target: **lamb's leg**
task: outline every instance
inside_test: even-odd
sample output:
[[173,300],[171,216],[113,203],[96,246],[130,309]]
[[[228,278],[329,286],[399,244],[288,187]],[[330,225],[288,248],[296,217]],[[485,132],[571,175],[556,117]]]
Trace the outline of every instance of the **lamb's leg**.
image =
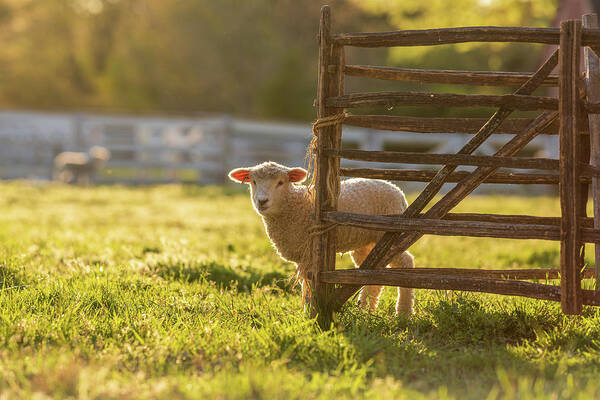
[[79,168],[72,168],[73,178],[73,182],[74,184],[79,185],[81,184],[81,172]]
[[89,171],[83,171],[81,177],[81,181],[82,185],[87,186],[89,186],[91,182]]
[[[381,291],[382,291],[382,286],[367,285],[363,287],[360,292],[358,303],[362,308],[367,308],[367,296],[369,299],[369,307],[371,311],[374,311],[377,305]],[[374,246],[372,243],[359,249],[355,250],[350,253],[356,267],[360,266],[360,265],[368,255]]]
[[301,291],[303,302],[306,305],[311,303],[311,294],[310,285],[308,279],[308,272],[310,271],[310,267],[304,264],[295,263],[296,267],[296,276],[301,287]]
[[[399,314],[410,315],[413,313],[414,301],[414,289],[398,287],[398,295],[396,305],[396,313]],[[406,251],[395,256],[390,264],[390,268],[414,268],[414,257],[407,251]]]
[[74,183],[75,179],[75,175],[70,171],[72,170],[64,168],[66,169],[61,170],[60,175],[59,174],[61,183],[70,184]]

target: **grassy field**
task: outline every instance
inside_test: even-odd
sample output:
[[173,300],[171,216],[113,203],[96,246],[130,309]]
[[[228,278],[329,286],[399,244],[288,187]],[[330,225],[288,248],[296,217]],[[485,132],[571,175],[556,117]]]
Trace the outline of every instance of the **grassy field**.
[[[350,305],[337,316],[333,329],[325,332],[303,315],[298,289],[288,280],[294,269],[276,256],[264,234],[260,219],[253,213],[246,193],[235,188],[168,186],[149,188],[98,187],[84,188],[0,182],[0,398],[197,398],[307,399],[322,398],[469,399],[558,398],[590,399],[600,397],[600,315],[596,308],[585,308],[583,317],[564,317],[556,303],[480,294],[417,290],[416,315],[410,319],[393,317],[394,291],[386,289],[380,309],[372,315]],[[559,265],[557,242],[425,237],[412,248],[419,267],[546,267]],[[536,215],[558,215],[558,200],[548,197],[475,196],[455,210],[465,212],[530,213]],[[339,259],[343,265],[351,265],[347,254]]]

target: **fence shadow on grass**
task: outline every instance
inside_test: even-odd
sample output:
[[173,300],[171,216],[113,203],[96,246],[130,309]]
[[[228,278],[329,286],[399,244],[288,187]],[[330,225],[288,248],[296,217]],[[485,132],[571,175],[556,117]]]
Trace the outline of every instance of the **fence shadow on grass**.
[[214,283],[219,288],[241,292],[249,292],[255,287],[271,287],[275,290],[282,290],[288,292],[294,290],[294,283],[289,274],[282,271],[271,271],[267,272],[251,266],[241,266],[233,267],[214,261],[208,261],[193,263],[175,261],[171,262],[159,261],[149,268],[160,277],[167,280],[174,280],[189,283],[199,281],[206,281]]
[[[488,393],[497,381],[498,370],[526,371],[529,377],[543,376],[556,377],[559,357],[552,357],[553,352],[569,354],[595,352],[600,349],[600,329],[597,310],[585,306],[583,317],[572,318],[561,314],[559,305],[519,299],[515,303],[495,301],[489,304],[487,298],[479,299],[470,294],[454,293],[451,299],[430,299],[419,306],[414,316],[410,318],[393,316],[394,305],[388,298],[382,303],[382,310],[375,313],[364,312],[356,306],[346,306],[338,322],[342,331],[354,348],[363,363],[372,363],[374,374],[381,378],[392,376],[403,381],[407,385],[418,385],[424,375],[429,375],[425,381],[437,380],[445,382],[459,396],[474,376],[480,382],[474,390]],[[592,368],[591,362],[579,364],[573,368]]]

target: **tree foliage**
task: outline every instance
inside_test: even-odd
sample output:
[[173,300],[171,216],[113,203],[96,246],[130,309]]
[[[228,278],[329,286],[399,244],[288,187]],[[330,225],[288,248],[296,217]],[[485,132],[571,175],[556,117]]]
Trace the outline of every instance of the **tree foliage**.
[[[373,15],[383,17],[395,29],[426,29],[468,26],[518,26],[545,27],[552,26],[557,10],[559,0],[455,0],[450,2],[441,0],[420,1],[416,0],[352,0],[356,6]],[[388,49],[387,64],[403,67],[416,68],[479,70],[512,71],[534,71],[541,63],[549,50],[547,45],[508,43],[465,43],[439,46],[401,47]],[[401,84],[396,87],[405,90],[446,91],[458,93],[505,93],[515,90],[512,88],[470,87],[471,86]],[[391,112],[428,116],[485,116],[489,115],[489,109],[470,109],[416,107],[409,109],[398,109]]]
[[[0,106],[15,108],[120,110],[130,112],[221,112],[257,117],[309,120],[314,118],[313,101],[316,89],[318,20],[322,1],[262,0],[245,1],[241,0],[0,0]],[[529,25],[548,26],[555,12],[555,0],[431,0],[427,2],[410,0],[330,0],[335,31],[374,31],[468,25]],[[406,66],[451,68],[529,70],[538,64],[541,50],[508,45],[481,44],[473,46],[455,46],[367,51],[348,48],[347,57],[351,63],[376,64],[389,63]],[[384,87],[381,83],[350,79],[347,87],[352,90],[378,89]]]
[[[320,1],[313,0],[300,3],[289,0],[205,0],[195,1],[161,0],[0,0],[0,64],[3,72],[0,76],[0,106],[54,109],[69,108],[135,111],[224,112],[259,117],[271,117],[306,120],[314,118],[313,100],[316,88],[317,41]],[[382,18],[369,16],[347,1],[332,1],[337,29],[358,30],[364,28],[380,29]]]
[[[470,26],[519,26],[546,27],[551,25],[557,10],[558,0],[455,0],[451,1],[437,0],[422,1],[414,0],[353,0],[355,4],[370,13],[385,16],[394,29],[425,29]],[[390,61],[397,63],[422,64],[427,63],[437,66],[456,67],[470,69],[478,66],[492,69],[511,68],[528,69],[539,61],[538,56],[543,50],[543,46],[535,47],[502,43],[469,43],[451,46],[435,47],[398,48],[390,50]],[[473,65],[474,58],[487,61],[486,65],[476,61]],[[515,58],[522,61],[515,63]]]

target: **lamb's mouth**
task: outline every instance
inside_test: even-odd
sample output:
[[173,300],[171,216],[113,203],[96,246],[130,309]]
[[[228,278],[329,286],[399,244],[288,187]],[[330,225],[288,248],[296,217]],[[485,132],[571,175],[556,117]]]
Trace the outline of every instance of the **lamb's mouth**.
[[258,206],[257,209],[258,207],[258,211],[262,213],[263,212],[269,209],[271,207],[269,206]]

